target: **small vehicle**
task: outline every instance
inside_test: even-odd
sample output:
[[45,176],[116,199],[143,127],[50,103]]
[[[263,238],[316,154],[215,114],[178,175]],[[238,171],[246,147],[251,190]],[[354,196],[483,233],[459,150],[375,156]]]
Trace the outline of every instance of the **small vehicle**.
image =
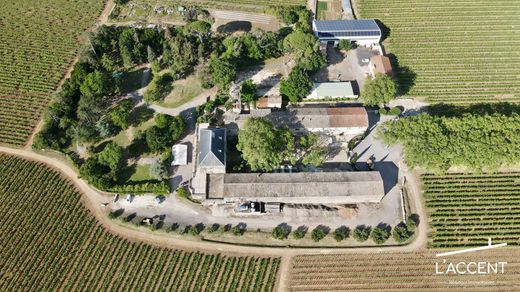
[[165,198],[161,195],[155,197],[155,201],[157,204],[161,204],[164,200]]
[[126,200],[128,203],[132,203],[134,198],[134,195],[132,194],[128,194],[126,198]]
[[256,212],[257,207],[258,203],[252,202],[251,203],[251,212]]
[[119,194],[115,194],[114,197],[113,203],[114,201],[114,203],[117,202],[119,198]]
[[244,203],[244,204],[239,205],[238,210],[240,212],[248,212],[250,209],[250,205],[248,203]]

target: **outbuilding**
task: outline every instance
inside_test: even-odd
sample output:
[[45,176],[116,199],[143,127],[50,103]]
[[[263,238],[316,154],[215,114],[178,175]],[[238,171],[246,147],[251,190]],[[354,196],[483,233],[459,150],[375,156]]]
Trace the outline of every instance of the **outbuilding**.
[[172,153],[173,159],[172,164],[173,166],[182,165],[187,165],[188,147],[187,145],[183,144],[177,144],[172,147]]
[[386,56],[380,55],[376,55],[371,58],[369,63],[370,71],[371,76],[373,77],[377,74],[382,74],[386,75],[390,77],[393,77],[393,73],[391,64],[390,59]]
[[354,88],[353,90],[352,82],[348,81],[343,81],[341,82],[334,82],[314,83],[311,93],[306,97],[309,99],[324,99],[329,98],[333,99],[342,98],[350,98],[354,99],[358,98],[358,95],[354,93]]
[[385,195],[383,181],[380,173],[376,171],[357,171],[355,172],[311,172],[289,173],[241,173],[215,174],[209,175],[209,180],[207,199],[217,200],[222,199],[228,202],[253,201],[258,200],[273,203],[314,204],[344,204],[379,203]]

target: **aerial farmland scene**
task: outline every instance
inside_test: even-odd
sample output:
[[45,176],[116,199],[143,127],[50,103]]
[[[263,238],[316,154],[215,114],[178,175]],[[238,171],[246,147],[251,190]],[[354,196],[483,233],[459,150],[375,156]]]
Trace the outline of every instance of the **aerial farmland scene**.
[[0,221],[0,291],[492,291],[520,291],[520,0],[511,0],[133,0],[0,0]]

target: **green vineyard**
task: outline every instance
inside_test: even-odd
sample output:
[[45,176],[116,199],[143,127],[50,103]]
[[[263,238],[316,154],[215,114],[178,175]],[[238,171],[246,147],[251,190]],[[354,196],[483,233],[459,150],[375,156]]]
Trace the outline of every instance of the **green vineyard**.
[[423,175],[424,195],[429,215],[429,224],[432,229],[431,234],[430,247],[439,247],[478,246],[487,244],[489,238],[498,243],[506,242],[510,245],[520,245],[520,173],[499,173],[497,174],[469,174]]
[[83,32],[94,25],[95,21],[102,9],[104,0],[79,0],[75,1],[59,0],[34,1],[28,0],[19,0],[15,1],[1,0],[0,21],[0,74],[0,143],[4,144],[19,145],[24,145],[40,118],[59,82],[65,73],[68,67],[77,55],[80,44],[80,37]]
[[413,97],[421,97],[433,102],[463,103],[505,101],[520,101],[520,22],[520,6],[518,0],[475,0],[471,1],[457,0],[441,0],[437,1],[423,0],[408,1],[404,0],[360,0],[360,13],[363,18],[377,18],[389,29],[389,43],[387,50],[396,57],[400,67],[398,74],[401,85],[409,90],[405,90],[405,95]]
[[80,202],[80,195],[71,184],[57,173],[44,165],[5,155],[0,155],[0,219],[2,223],[0,227],[0,291],[174,291],[273,291],[280,262],[280,258],[248,257],[231,257],[213,254],[179,251],[154,247],[140,243],[132,243],[111,234],[98,224]]

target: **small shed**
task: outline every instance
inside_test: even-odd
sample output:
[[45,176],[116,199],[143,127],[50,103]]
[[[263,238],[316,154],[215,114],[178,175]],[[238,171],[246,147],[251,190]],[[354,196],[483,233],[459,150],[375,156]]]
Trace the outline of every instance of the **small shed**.
[[173,160],[172,165],[187,165],[188,146],[184,144],[177,144],[172,147],[172,152]]
[[379,55],[375,55],[377,56],[373,56],[370,60],[370,64],[369,64],[371,75],[374,76],[379,73],[384,74],[390,77],[393,77],[393,73],[391,64],[390,60],[387,56]]

